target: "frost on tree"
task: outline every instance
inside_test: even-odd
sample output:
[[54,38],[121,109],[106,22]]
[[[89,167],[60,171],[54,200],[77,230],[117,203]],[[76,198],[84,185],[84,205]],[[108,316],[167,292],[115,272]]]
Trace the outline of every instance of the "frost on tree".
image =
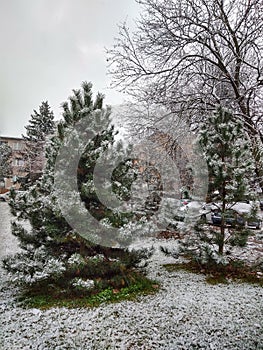
[[202,263],[207,263],[208,261],[223,262],[223,258],[224,248],[226,243],[241,245],[245,244],[246,239],[248,235],[248,231],[237,223],[233,228],[229,229],[226,224],[226,219],[230,212],[231,208],[237,202],[248,198],[253,199],[253,185],[254,161],[250,151],[250,142],[242,121],[231,111],[219,107],[214,113],[207,118],[207,121],[200,126],[199,141],[203,150],[209,171],[209,181],[210,185],[209,194],[209,200],[214,203],[221,215],[221,222],[219,228],[208,229],[207,227],[197,223],[194,233],[185,239],[182,246],[189,252],[192,252],[195,257]]
[[[135,265],[145,256],[144,252],[129,252],[123,249],[105,247],[85,239],[69,225],[61,213],[58,204],[56,189],[54,185],[54,177],[56,158],[67,134],[74,132],[74,127],[78,121],[85,117],[90,121],[87,133],[91,130],[95,130],[98,122],[103,126],[103,130],[96,135],[87,145],[80,159],[77,171],[78,193],[71,193],[71,200],[67,204],[73,212],[75,208],[74,202],[79,195],[86,207],[97,220],[105,220],[115,227],[119,227],[127,221],[127,215],[111,211],[100,202],[96,194],[92,176],[97,160],[103,152],[114,145],[114,137],[116,133],[111,123],[109,107],[103,108],[103,96],[99,93],[94,102],[92,98],[91,83],[83,82],[81,90],[74,90],[68,102],[63,103],[63,119],[58,123],[57,132],[50,140],[46,150],[46,160],[43,176],[37,181],[23,194],[13,195],[10,201],[11,209],[17,220],[12,224],[12,232],[19,240],[22,251],[15,255],[4,259],[4,266],[10,273],[12,281],[35,290],[62,290],[66,293],[80,293],[93,287],[98,290],[111,286],[118,288],[131,283],[132,275],[124,275],[126,270]],[[118,185],[117,196],[124,197],[128,195],[131,181],[131,177],[126,175],[130,162],[121,164],[112,177],[113,187]],[[31,230],[27,230],[19,223],[19,219],[28,219],[31,225]],[[121,153],[126,152],[122,145],[118,144],[115,149],[114,157],[118,157]]]
[[195,126],[214,110],[217,105],[234,110],[243,121],[251,141],[258,179],[263,190],[263,170],[259,152],[262,147],[263,139],[262,101],[263,91],[263,56],[262,43],[263,19],[262,0],[179,0],[138,0],[142,13],[136,23],[138,27],[132,33],[125,23],[119,27],[119,33],[112,48],[108,50],[109,71],[113,78],[113,86],[125,91],[141,103],[146,101],[148,105],[161,105]]
[[27,174],[28,180],[30,182],[34,181],[41,176],[45,163],[45,150],[48,139],[54,132],[55,128],[54,115],[47,101],[41,103],[39,107],[39,111],[34,110],[30,120],[27,126],[25,126],[26,131],[26,135],[23,135],[23,139],[25,140],[25,169],[24,169]]
[[10,146],[8,146],[5,142],[1,142],[3,143],[0,143],[0,181],[3,181],[5,177],[6,177],[12,173],[11,164],[11,160],[12,150]]

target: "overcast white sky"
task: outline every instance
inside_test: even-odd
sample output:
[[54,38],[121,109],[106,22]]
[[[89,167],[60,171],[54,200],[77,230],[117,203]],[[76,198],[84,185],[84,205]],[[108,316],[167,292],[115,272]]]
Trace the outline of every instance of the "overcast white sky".
[[105,52],[105,47],[109,48],[113,43],[113,38],[119,34],[117,25],[127,19],[130,28],[139,13],[139,7],[134,0],[19,0],[0,0],[0,99],[0,135],[11,136],[21,136],[33,110],[38,108],[42,101],[48,100],[56,115],[56,119],[60,118],[60,104],[66,100],[71,93],[72,88],[79,88],[82,81],[87,80],[93,83],[95,94],[98,90],[106,95],[106,103],[112,105],[122,103],[123,97],[120,93],[108,89],[110,78],[106,75],[107,67]]

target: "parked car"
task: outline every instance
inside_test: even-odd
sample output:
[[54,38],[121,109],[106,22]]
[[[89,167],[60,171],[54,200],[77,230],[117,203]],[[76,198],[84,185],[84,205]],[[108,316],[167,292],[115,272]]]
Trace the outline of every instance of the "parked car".
[[259,204],[261,210],[263,210],[263,199],[260,199]]
[[[225,213],[225,225],[232,226],[245,226],[246,223],[245,218],[236,211],[235,210],[228,209]],[[222,215],[221,211],[217,210],[216,210],[211,213],[211,219],[213,224],[216,225],[221,225],[222,221]]]
[[249,228],[251,228],[260,229],[262,226],[262,220],[255,212],[252,216],[253,208],[253,202],[251,202],[248,204],[247,204],[240,202],[241,203],[237,203],[231,208],[236,208],[234,209],[240,213],[240,214],[244,216],[246,222],[246,226]]
[[191,201],[192,200],[188,198],[184,198],[180,200],[181,204],[184,205],[188,205]]
[[196,221],[202,217],[202,215],[205,215],[208,211],[203,210],[203,203],[196,201],[187,200],[189,201],[185,203],[183,203],[181,199],[181,205],[178,209],[177,207],[176,213],[174,219],[178,221],[185,221],[186,216],[189,220],[196,220]]
[[9,192],[5,192],[5,193],[0,194],[0,201],[4,201],[2,202],[6,201],[5,202],[9,200]]
[[[250,215],[252,209],[253,203],[241,202],[237,202],[236,204],[230,205],[227,210],[226,221],[226,225],[233,226],[233,225],[246,226],[249,228],[261,229],[262,225],[262,219],[258,215],[252,216]],[[216,225],[220,225],[222,220],[221,215],[220,207],[221,207],[219,203],[208,203],[203,206],[204,213],[202,215],[202,219],[207,223]]]
[[[180,222],[182,223],[188,221],[201,219],[203,223],[214,225],[221,225],[222,220],[221,207],[221,203],[203,203],[196,201],[190,201],[187,203],[183,203],[181,199],[174,212],[173,220],[176,222]],[[262,219],[256,215],[253,217],[251,217],[251,211],[253,207],[253,203],[248,203],[244,201],[228,205],[226,212],[225,218],[225,222],[226,226],[238,226],[259,229],[262,227]]]
[[[7,192],[6,192],[2,194],[0,194],[0,201],[4,201],[8,202],[10,199],[10,194],[11,192],[9,191]],[[19,190],[15,190],[15,194],[21,196],[22,196],[27,192]]]
[[254,217],[256,218],[249,218],[246,223],[249,228],[261,229],[262,225],[262,220],[258,217]]

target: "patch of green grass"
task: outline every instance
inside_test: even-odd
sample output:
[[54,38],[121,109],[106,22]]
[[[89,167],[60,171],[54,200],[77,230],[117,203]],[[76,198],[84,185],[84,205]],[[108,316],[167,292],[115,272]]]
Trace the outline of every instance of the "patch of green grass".
[[195,273],[204,274],[206,277],[206,282],[210,284],[217,284],[221,283],[226,284],[230,280],[243,283],[260,284],[258,285],[263,286],[263,278],[258,277],[257,272],[250,267],[239,261],[233,261],[232,263],[225,266],[223,265],[215,265],[211,266],[201,265],[192,260],[188,262],[171,264],[167,264],[163,265],[165,269],[169,272],[173,272],[183,270],[188,272]]
[[216,276],[212,275],[211,276],[207,276],[206,278],[206,282],[209,284],[213,285],[220,284],[228,284],[229,282],[225,276],[221,275]]
[[91,290],[87,295],[77,296],[75,294],[63,296],[63,293],[55,295],[51,295],[47,293],[43,294],[40,290],[36,293],[28,292],[24,292],[18,299],[22,304],[23,306],[44,309],[48,309],[52,307],[81,308],[95,307],[105,303],[119,302],[126,300],[136,300],[139,296],[152,294],[158,291],[159,287],[158,282],[149,279],[141,275],[137,275],[137,279],[133,283],[126,287],[116,289],[109,287],[99,291]]

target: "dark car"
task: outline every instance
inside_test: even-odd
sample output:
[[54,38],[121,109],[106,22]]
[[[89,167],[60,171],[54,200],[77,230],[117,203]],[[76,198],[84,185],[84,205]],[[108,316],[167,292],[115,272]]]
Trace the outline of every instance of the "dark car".
[[259,206],[260,204],[260,209],[263,210],[263,199],[261,200],[260,201]]
[[255,217],[253,218],[249,218],[247,221],[247,227],[250,228],[261,229],[262,225],[262,221],[259,217]]
[[[230,209],[225,212],[225,225],[232,226],[245,226],[245,220],[243,217],[233,210]],[[222,221],[222,215],[221,211],[217,210],[214,210],[211,214],[211,219],[213,224],[216,225],[221,225]]]

